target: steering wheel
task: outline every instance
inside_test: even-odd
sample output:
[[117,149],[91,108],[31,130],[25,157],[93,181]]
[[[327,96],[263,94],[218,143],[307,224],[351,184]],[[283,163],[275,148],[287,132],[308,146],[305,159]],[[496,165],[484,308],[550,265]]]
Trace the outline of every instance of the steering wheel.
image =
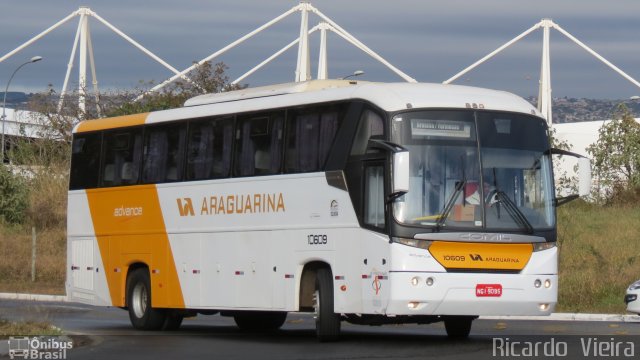
[[490,208],[491,207],[500,202],[497,197],[498,191],[497,189],[492,189],[492,190],[488,192],[487,196],[485,198],[485,204],[488,204]]

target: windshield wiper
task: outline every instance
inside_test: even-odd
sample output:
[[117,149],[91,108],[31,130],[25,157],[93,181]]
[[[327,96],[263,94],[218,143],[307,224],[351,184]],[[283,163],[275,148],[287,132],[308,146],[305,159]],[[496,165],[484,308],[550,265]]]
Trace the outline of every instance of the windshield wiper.
[[435,227],[436,231],[439,231],[444,224],[453,207],[458,196],[463,189],[466,184],[466,179],[456,183],[456,187],[451,195],[448,199],[446,204],[437,220]]
[[526,229],[529,234],[533,233],[533,227],[526,217],[513,201],[512,201],[504,191],[500,190],[496,190],[496,200],[505,204],[505,207],[510,216],[512,217],[519,226]]

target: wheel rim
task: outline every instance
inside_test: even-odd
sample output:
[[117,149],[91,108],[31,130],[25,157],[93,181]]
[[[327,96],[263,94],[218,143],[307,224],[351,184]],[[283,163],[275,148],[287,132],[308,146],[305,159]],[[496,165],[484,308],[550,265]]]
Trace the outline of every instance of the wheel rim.
[[133,289],[132,302],[132,306],[136,317],[141,318],[144,316],[147,308],[148,295],[146,287],[141,283],[137,283]]
[[317,324],[319,322],[320,312],[320,299],[319,292],[320,291],[316,290],[313,295],[314,311],[314,318]]

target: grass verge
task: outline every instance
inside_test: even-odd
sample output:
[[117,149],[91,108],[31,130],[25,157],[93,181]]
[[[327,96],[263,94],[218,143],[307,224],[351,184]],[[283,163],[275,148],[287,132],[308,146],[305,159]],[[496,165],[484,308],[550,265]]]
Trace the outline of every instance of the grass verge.
[[640,207],[631,205],[599,206],[580,201],[576,201],[558,209],[558,232],[560,256],[559,267],[559,301],[557,312],[624,313],[626,307],[623,300],[626,289],[633,281],[640,279]]
[[52,336],[63,335],[63,331],[60,329],[47,322],[35,322],[31,321],[23,322],[12,322],[4,319],[0,319],[0,338],[6,338],[10,336],[36,336],[45,335]]

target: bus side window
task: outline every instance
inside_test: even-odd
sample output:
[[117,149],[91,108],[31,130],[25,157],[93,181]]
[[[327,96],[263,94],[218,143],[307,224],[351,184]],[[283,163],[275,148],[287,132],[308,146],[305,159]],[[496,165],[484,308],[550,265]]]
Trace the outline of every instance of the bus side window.
[[284,117],[281,113],[277,113],[266,116],[253,116],[239,120],[236,138],[238,139],[236,150],[235,174],[239,176],[266,175],[280,173],[281,167]]
[[181,154],[184,152],[186,126],[184,125],[163,125],[146,128],[143,155],[143,162],[142,179],[143,183],[156,183],[169,182],[181,180],[182,158]]
[[288,143],[286,155],[286,171],[291,173],[306,172],[310,172],[322,170],[332,146],[343,116],[342,111],[336,105],[322,109],[316,109],[313,111],[298,112],[292,111],[292,115],[288,118]]
[[140,128],[133,130],[125,131],[119,130],[105,134],[105,150],[102,171],[102,184],[107,187],[110,186],[133,185],[138,183],[141,163],[142,137]]
[[385,228],[384,191],[384,166],[376,164],[372,166],[366,166],[364,173],[365,177],[364,196],[364,223],[377,228]]
[[200,180],[214,178],[228,177],[231,164],[231,160],[233,136],[233,118],[227,117],[228,118],[200,120],[191,122],[188,140],[186,174],[186,180]]
[[364,155],[367,150],[368,141],[371,139],[383,139],[384,131],[383,120],[378,114],[371,110],[366,109],[363,113],[361,117],[351,151],[351,155]]
[[95,188],[98,187],[99,178],[100,158],[102,139],[102,133],[93,133],[89,134],[79,134],[74,137],[72,147],[72,163],[70,175],[70,190]]

